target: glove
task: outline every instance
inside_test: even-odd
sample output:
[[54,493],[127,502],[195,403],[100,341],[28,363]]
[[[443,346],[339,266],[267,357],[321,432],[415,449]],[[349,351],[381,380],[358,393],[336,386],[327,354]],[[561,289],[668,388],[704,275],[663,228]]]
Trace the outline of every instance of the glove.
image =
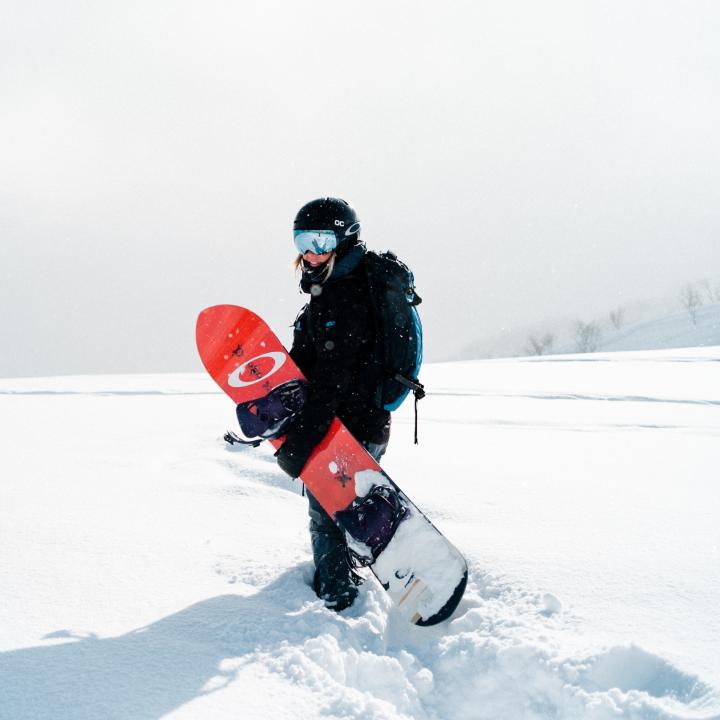
[[279,467],[292,478],[294,479],[299,477],[302,469],[305,465],[313,449],[308,450],[295,446],[297,445],[286,440],[279,450],[275,454]]
[[275,454],[279,467],[293,478],[299,477],[302,470],[316,446],[321,442],[328,430],[335,413],[323,403],[315,403],[309,400],[289,426],[285,442]]

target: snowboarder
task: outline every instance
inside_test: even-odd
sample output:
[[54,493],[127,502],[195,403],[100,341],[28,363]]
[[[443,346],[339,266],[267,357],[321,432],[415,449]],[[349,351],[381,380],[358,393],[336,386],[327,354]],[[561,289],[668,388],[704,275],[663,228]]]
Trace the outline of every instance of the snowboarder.
[[[298,255],[294,264],[301,274],[300,288],[311,297],[295,321],[291,356],[309,381],[307,401],[289,427],[286,441],[276,454],[279,467],[292,477],[297,478],[313,450],[325,435],[334,417],[338,417],[377,461],[387,449],[390,433],[390,413],[376,404],[374,399],[379,380],[373,361],[375,334],[369,287],[364,267],[366,247],[360,237],[360,223],[353,207],[341,198],[323,197],[305,204],[297,213],[294,223],[294,240]],[[350,606],[357,596],[360,579],[351,566],[344,534],[308,491],[311,541],[315,565],[314,590],[329,608],[339,611]]]

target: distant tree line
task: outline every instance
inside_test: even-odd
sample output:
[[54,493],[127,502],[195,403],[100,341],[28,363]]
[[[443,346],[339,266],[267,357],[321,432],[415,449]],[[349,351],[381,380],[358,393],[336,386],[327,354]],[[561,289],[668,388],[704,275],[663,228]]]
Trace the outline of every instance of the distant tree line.
[[[572,325],[572,338],[575,352],[582,353],[594,352],[598,349],[603,333],[603,326],[619,331],[625,326],[627,317],[627,307],[619,306],[608,313],[606,322],[595,320],[575,320]],[[679,296],[680,305],[688,314],[693,324],[697,325],[697,317],[699,308],[706,304],[720,303],[720,280],[703,279],[695,282],[686,284],[681,290]],[[552,354],[556,347],[557,336],[553,333],[547,332],[532,333],[527,340],[524,350],[527,355],[534,355],[538,356]]]
[[681,305],[687,312],[694,325],[697,325],[697,315],[699,308],[703,306],[706,302],[710,304],[720,302],[720,281],[712,281],[706,278],[693,283],[689,283],[684,286],[680,292],[679,298]]

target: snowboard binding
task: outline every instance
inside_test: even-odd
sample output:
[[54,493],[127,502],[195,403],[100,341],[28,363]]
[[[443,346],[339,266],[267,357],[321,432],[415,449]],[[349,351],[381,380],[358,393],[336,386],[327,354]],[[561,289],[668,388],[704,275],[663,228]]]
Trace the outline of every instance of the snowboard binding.
[[367,495],[354,501],[348,508],[335,513],[336,522],[345,530],[348,542],[348,551],[352,565],[363,567],[372,564],[389,543],[400,523],[409,513],[409,509],[401,502],[399,494],[391,487],[377,485]]
[[256,447],[264,440],[277,438],[282,436],[291,422],[304,405],[307,395],[306,382],[299,380],[292,380],[275,388],[268,394],[260,398],[236,405],[236,415],[244,438],[228,430],[224,438],[229,444],[244,444]]

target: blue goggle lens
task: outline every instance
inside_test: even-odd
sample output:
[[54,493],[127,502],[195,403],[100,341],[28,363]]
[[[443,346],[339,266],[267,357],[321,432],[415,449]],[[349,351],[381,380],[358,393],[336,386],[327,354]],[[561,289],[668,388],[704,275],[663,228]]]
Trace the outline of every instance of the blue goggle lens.
[[337,239],[335,233],[331,230],[298,230],[294,232],[294,240],[295,246],[298,252],[303,255],[307,252],[311,252],[315,254],[323,254],[333,251],[337,246]]

